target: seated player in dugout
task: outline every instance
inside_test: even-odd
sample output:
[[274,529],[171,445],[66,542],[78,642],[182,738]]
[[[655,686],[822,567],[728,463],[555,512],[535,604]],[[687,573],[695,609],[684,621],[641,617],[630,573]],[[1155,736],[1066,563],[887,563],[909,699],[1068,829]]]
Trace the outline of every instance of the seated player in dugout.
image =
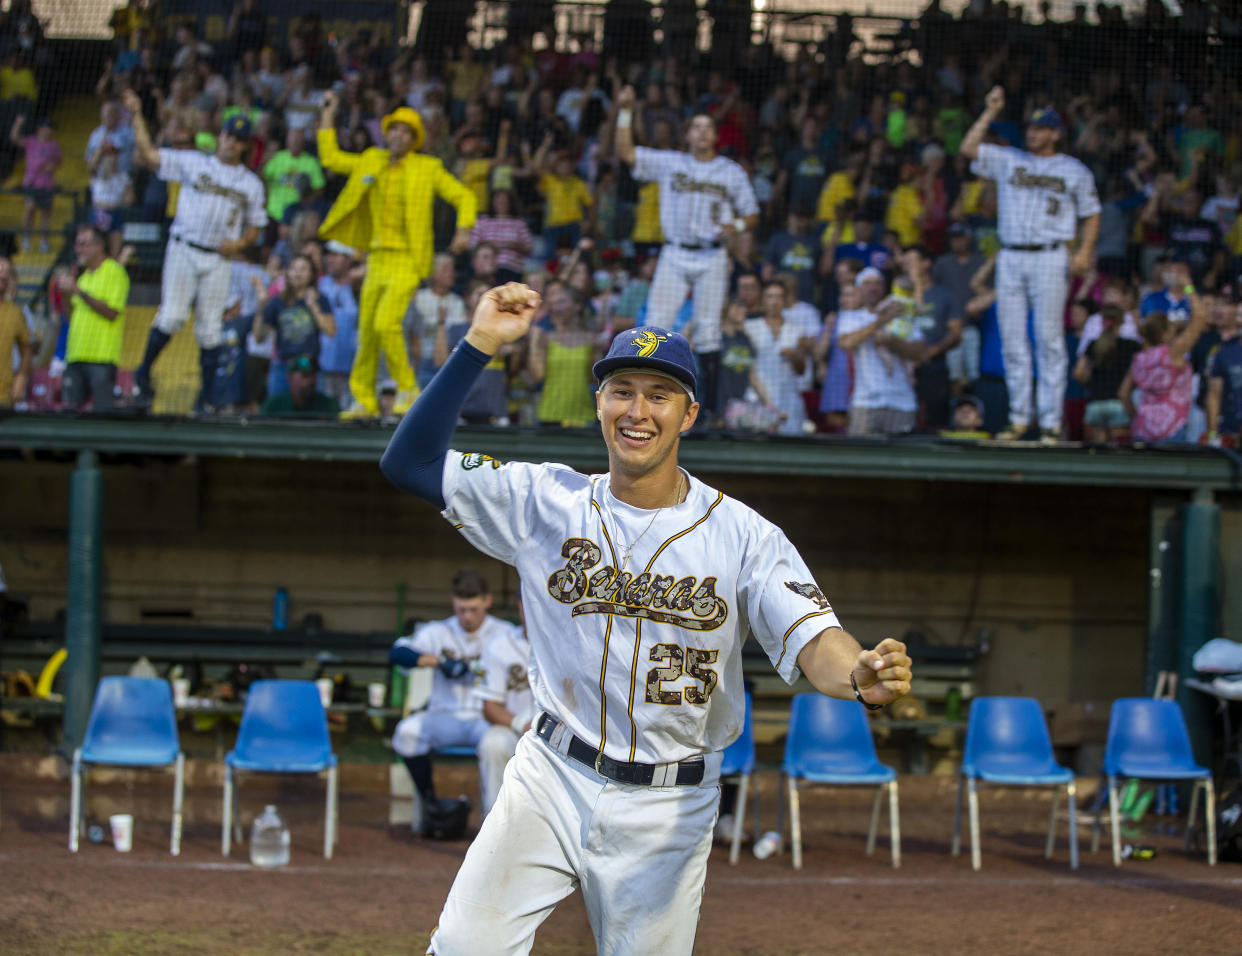
[[[434,668],[431,696],[426,708],[399,721],[392,738],[393,749],[403,759],[417,791],[422,814],[415,812],[410,828],[422,832],[427,809],[436,803],[431,756],[434,749],[452,746],[466,746],[477,749],[490,725],[483,715],[482,701],[472,692],[479,659],[491,641],[508,632],[512,626],[490,614],[493,598],[486,578],[474,569],[462,569],[454,575],[450,587],[453,614],[443,620],[424,623],[411,636],[399,638],[390,649],[389,662],[407,669],[418,667]],[[500,786],[488,779],[481,779],[483,794]],[[495,763],[480,764],[482,778]]]
[[536,717],[507,766],[497,799],[465,857],[431,937],[430,951],[440,956],[529,953],[537,929],[561,899],[580,888],[599,952],[614,954],[691,954],[717,813],[722,752],[744,727],[741,643],[753,632],[781,677],[791,684],[804,673],[818,691],[877,709],[908,693],[912,666],[903,643],[889,638],[867,651],[842,627],[825,593],[781,529],[678,466],[678,442],[699,414],[694,357],[688,342],[675,332],[650,326],[623,332],[592,370],[600,384],[596,412],[610,460],[607,474],[583,475],[562,464],[504,463],[483,454],[449,450],[458,411],[477,375],[502,347],[525,336],[541,301],[528,287],[513,283],[487,291],[475,311],[469,331],[395,432],[380,466],[399,488],[432,503],[477,549],[518,569],[531,655],[531,681]]

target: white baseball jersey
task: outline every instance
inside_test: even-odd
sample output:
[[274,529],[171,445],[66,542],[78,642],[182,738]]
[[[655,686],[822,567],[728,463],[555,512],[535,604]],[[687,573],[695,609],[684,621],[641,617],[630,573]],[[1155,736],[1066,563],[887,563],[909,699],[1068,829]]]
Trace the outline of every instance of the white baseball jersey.
[[747,507],[689,476],[687,500],[656,513],[628,506],[611,495],[608,475],[585,476],[559,464],[502,463],[487,456],[449,451],[443,476],[444,514],[478,549],[518,569],[532,657],[531,684],[536,708],[560,718],[571,732],[616,760],[663,764],[721,750],[739,736],[745,715],[740,646],[752,631],[779,673],[789,684],[798,678],[797,653],[823,629],[839,625],[836,616],[802,560],[780,529]]
[[246,227],[265,228],[268,222],[262,182],[256,174],[241,164],[229,165],[196,149],[158,149],[160,160],[158,175],[160,179],[181,183],[176,212],[170,231],[173,236],[213,249],[222,242],[239,238]]
[[721,224],[759,212],[758,206],[750,181],[741,166],[726,157],[716,156],[704,163],[686,152],[635,147],[636,160],[632,174],[636,180],[658,182],[660,222],[665,240],[677,244],[699,245],[721,241]]
[[473,693],[481,702],[489,700],[499,703],[523,723],[530,722],[534,715],[534,705],[530,685],[530,646],[521,627],[511,627],[507,632],[498,634],[489,641],[482,653]]
[[473,673],[477,668],[483,650],[492,640],[505,634],[512,627],[508,623],[487,614],[479,630],[468,634],[453,615],[441,621],[428,622],[418,627],[412,636],[399,638],[393,646],[407,647],[419,654],[428,654],[444,658],[463,660],[470,664],[470,670],[460,678],[449,679],[438,668],[434,669],[433,684],[427,708],[428,712],[447,711],[463,715],[481,713],[481,702],[473,693]]
[[998,182],[998,232],[1003,245],[1042,245],[1075,239],[1079,219],[1099,213],[1101,208],[1093,176],[1083,163],[1063,153],[1040,157],[1022,150],[981,143],[971,168],[975,173]]

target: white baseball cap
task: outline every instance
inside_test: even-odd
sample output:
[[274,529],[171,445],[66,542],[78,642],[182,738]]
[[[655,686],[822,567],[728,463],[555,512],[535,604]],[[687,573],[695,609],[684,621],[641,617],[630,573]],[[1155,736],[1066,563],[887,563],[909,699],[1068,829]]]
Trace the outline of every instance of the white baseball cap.
[[351,258],[356,258],[355,250],[337,240],[328,240],[325,244],[325,251],[331,253],[345,255]]
[[855,282],[855,287],[861,287],[864,282],[871,279],[877,279],[883,281],[884,277],[883,273],[879,269],[869,266],[860,271],[856,277]]

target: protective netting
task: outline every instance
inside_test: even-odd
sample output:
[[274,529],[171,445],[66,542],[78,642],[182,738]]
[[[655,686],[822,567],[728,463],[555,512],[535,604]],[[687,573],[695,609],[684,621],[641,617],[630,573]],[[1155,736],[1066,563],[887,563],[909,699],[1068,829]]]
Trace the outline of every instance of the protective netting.
[[[812,4],[621,0],[600,3],[306,2],[299,0],[178,0],[110,9],[82,0],[14,1],[0,19],[0,122],[5,128],[3,217],[12,259],[0,272],[15,305],[0,323],[0,347],[15,350],[0,398],[32,410],[134,407],[165,414],[312,413],[370,418],[402,412],[464,334],[474,296],[494,282],[521,278],[545,294],[536,331],[495,358],[463,413],[473,423],[583,425],[594,419],[590,366],[620,330],[652,321],[687,333],[697,350],[704,426],[789,433],[1040,432],[1047,437],[1183,439],[1238,431],[1242,394],[1233,303],[1240,258],[1239,5],[1020,6],[976,1],[961,9],[889,3],[829,10]],[[739,165],[744,189],[726,171],[677,179],[664,151],[683,149],[696,114],[712,122],[709,150]],[[362,168],[366,149],[382,146],[406,129],[427,161]],[[133,91],[153,148],[189,151],[154,168],[125,104]],[[1002,87],[977,143],[967,137],[994,86]],[[1005,153],[1051,137],[1054,156]],[[1082,165],[1049,167],[1061,151]]]

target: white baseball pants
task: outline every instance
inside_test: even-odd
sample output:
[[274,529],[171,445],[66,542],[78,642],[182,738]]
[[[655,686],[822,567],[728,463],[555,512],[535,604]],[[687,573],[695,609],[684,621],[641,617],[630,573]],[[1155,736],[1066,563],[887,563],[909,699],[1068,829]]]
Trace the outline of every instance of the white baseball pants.
[[1032,406],[1032,351],[1027,328],[1028,312],[1033,313],[1034,338],[1039,374],[1037,390],[1038,425],[1041,429],[1060,431],[1067,372],[1064,324],[1064,311],[1068,287],[1068,250],[1063,246],[1055,249],[1036,251],[1000,250],[996,272],[997,312],[1009,399],[1011,424],[1018,427],[1030,426],[1034,418]]
[[727,294],[729,269],[728,253],[724,247],[706,250],[689,250],[666,243],[660,252],[648,299],[647,324],[672,329],[689,290],[693,295],[693,348],[696,353],[718,352],[721,347],[721,318]]
[[483,735],[477,747],[482,804],[481,809],[481,816],[486,817],[494,805],[501,787],[505,767],[515,752],[519,736],[511,727],[491,724]]
[[423,711],[410,715],[399,722],[393,733],[392,742],[394,751],[403,758],[424,755],[439,747],[456,746],[469,746],[477,749],[479,744],[490,725],[482,716],[464,717],[453,711]]
[[703,785],[665,788],[624,786],[602,778],[594,770],[558,753],[533,733],[525,733],[507,767],[499,797],[465,856],[431,939],[430,951],[438,956],[492,956],[530,953],[536,930],[561,900],[580,887],[599,954],[606,956],[659,953],[663,956],[687,956],[692,952],[718,804],[718,773],[706,776]]
[[232,263],[224,256],[195,249],[179,241],[169,240],[162,271],[161,300],[152,324],[170,337],[184,326],[192,308],[195,316],[195,334],[198,344],[205,349],[215,348],[223,344],[223,315],[228,303]]

